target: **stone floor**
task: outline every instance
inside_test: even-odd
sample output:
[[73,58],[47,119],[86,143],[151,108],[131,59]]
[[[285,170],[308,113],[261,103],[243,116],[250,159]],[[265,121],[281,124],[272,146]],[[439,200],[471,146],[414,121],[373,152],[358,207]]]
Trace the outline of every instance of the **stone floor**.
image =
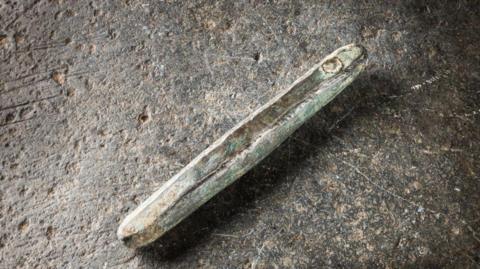
[[[480,50],[480,1],[451,0],[421,1],[271,1],[147,1],[2,0],[0,10],[0,268],[480,268]],[[135,251],[124,247],[116,238],[117,225],[129,212],[218,137],[289,84],[333,49],[352,42],[363,44],[370,54],[367,69],[348,89],[301,128],[272,155],[151,246]]]

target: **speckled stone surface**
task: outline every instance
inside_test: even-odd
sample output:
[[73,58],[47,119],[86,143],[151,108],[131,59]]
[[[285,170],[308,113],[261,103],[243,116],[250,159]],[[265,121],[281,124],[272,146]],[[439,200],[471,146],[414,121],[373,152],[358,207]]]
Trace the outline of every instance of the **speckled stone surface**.
[[[417,268],[421,267],[476,268],[480,265],[480,160],[480,90],[480,1],[305,1],[252,2],[177,1],[121,1],[7,0],[0,2],[0,236],[0,268],[206,268]],[[366,71],[334,101],[303,126],[272,155],[150,247],[135,251],[122,246],[115,233],[123,217],[218,137],[297,78],[334,49],[354,41],[363,44],[370,54]]]

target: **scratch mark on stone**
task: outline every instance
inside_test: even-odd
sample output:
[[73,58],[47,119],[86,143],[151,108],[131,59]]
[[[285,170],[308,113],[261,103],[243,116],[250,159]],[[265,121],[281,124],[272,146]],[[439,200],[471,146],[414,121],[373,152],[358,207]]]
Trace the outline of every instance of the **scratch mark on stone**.
[[[55,71],[60,71],[58,70],[66,69],[62,67],[58,67],[42,72],[40,72],[32,74],[25,75],[11,79],[12,80],[5,81],[5,83],[10,83],[21,80],[26,79],[32,77],[38,76],[44,74],[49,74]],[[3,72],[6,73],[8,72]]]
[[0,94],[4,94],[9,93],[14,91],[19,90],[26,87],[34,85],[40,82],[46,81],[49,79],[47,78],[42,78],[42,79],[35,81],[22,85],[15,87],[12,88],[7,90],[1,91],[0,90]]
[[436,75],[435,75],[428,79],[422,82],[412,86],[411,87],[412,90],[418,90],[439,80],[442,78],[447,78],[450,71],[446,70],[445,71],[441,71]]
[[3,127],[12,125],[28,121],[33,119],[37,117],[32,117],[30,118],[29,118],[17,121],[5,123],[4,124],[0,124],[0,127]]
[[1,108],[0,107],[0,111],[6,111],[4,110],[14,109],[16,108],[25,106],[31,104],[37,103],[43,101],[52,99],[60,97],[63,94],[58,94],[50,96],[49,96],[42,98],[37,99],[18,104],[5,107]]

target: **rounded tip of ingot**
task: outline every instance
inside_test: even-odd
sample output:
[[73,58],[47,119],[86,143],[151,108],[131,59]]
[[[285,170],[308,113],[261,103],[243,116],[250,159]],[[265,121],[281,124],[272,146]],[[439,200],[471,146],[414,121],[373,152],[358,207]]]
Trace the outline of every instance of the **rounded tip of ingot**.
[[351,57],[356,58],[363,57],[366,52],[365,48],[361,45],[356,43],[351,43],[340,48],[335,51],[337,53],[343,53],[347,52]]
[[123,242],[126,246],[134,248],[136,247],[136,244],[133,242],[135,241],[134,239],[137,234],[137,230],[132,227],[127,226],[129,225],[120,225],[120,226],[117,231],[117,238]]
[[127,217],[120,225],[117,231],[117,238],[124,243],[127,247],[134,248],[139,248],[148,245],[159,237],[165,232],[162,228],[155,225],[148,225],[141,219],[141,223],[135,222],[139,220],[134,218],[133,217],[133,221]]
[[360,60],[366,58],[366,51],[363,46],[353,43],[342,47],[338,49],[328,56],[320,65],[322,71],[331,76],[332,75],[349,68]]

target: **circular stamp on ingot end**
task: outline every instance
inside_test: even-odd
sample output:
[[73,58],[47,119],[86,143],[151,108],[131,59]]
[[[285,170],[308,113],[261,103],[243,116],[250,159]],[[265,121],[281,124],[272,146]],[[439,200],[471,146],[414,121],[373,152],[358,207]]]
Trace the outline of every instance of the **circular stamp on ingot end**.
[[324,72],[329,73],[336,73],[343,69],[343,64],[341,60],[337,57],[332,57],[334,58],[329,59],[322,64],[322,68]]

